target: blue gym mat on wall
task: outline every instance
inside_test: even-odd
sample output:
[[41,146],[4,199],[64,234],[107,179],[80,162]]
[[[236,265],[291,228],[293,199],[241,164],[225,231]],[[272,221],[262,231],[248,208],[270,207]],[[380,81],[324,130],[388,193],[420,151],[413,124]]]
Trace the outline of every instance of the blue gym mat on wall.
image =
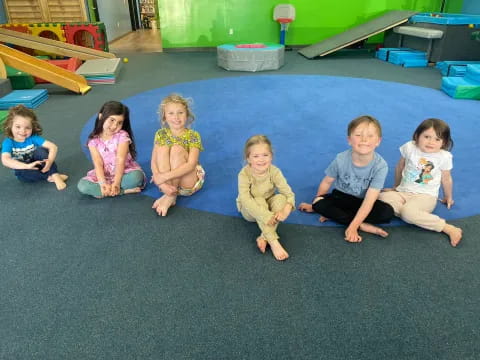
[[[469,100],[455,100],[438,90],[384,81],[354,78],[310,75],[255,75],[205,80],[171,85],[135,95],[122,101],[130,107],[132,124],[138,152],[138,161],[150,177],[150,159],[154,135],[159,126],[157,111],[161,99],[173,92],[192,98],[196,119],[192,127],[201,134],[205,151],[201,153],[200,160],[207,173],[204,188],[192,197],[179,199],[176,205],[238,217],[235,202],[237,191],[237,175],[243,164],[243,146],[248,137],[255,134],[266,134],[274,145],[274,162],[283,172],[296,195],[297,204],[312,199],[328,165],[337,153],[347,149],[346,130],[349,121],[360,115],[369,114],[379,119],[383,127],[383,142],[377,150],[388,162],[390,169],[385,186],[392,186],[395,165],[399,158],[399,146],[411,139],[414,130],[423,119],[437,117],[449,122],[455,144],[453,149],[454,163],[453,175],[455,204],[451,210],[440,204],[434,212],[448,220],[477,214],[480,201],[477,178],[480,170],[478,134],[480,134],[480,102]],[[285,222],[322,226],[317,220],[319,216],[295,211]],[[93,128],[94,115],[83,128],[80,141],[87,156],[86,137]],[[160,195],[158,189],[150,184],[142,193],[156,199]]]

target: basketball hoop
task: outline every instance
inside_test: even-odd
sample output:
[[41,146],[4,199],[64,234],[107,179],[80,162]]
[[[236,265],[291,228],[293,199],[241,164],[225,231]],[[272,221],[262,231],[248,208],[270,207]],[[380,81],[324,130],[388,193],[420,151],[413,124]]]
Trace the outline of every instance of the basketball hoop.
[[280,38],[280,44],[285,45],[285,41],[286,31],[288,30],[288,26],[295,18],[295,8],[290,4],[278,4],[274,9],[273,19],[279,23],[281,27]]

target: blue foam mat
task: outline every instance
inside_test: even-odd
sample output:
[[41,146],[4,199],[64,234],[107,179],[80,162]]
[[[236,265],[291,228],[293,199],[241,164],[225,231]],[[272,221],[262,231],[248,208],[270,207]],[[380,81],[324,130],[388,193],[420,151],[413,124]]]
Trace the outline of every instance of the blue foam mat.
[[[193,128],[200,132],[205,149],[201,154],[200,160],[207,173],[204,188],[190,198],[179,198],[177,205],[232,216],[239,216],[235,206],[235,199],[237,195],[237,174],[243,165],[242,154],[244,143],[249,136],[260,133],[268,135],[272,141],[275,153],[274,163],[281,168],[296,195],[297,203],[312,200],[325,169],[337,153],[347,148],[346,129],[348,122],[359,115],[368,114],[375,116],[382,122],[384,135],[382,143],[378,150],[391,167],[385,186],[392,186],[395,165],[399,158],[398,147],[410,139],[414,130],[422,120],[431,117],[442,118],[450,124],[455,142],[453,175],[455,204],[451,210],[440,204],[434,212],[445,218],[452,219],[478,214],[479,192],[471,191],[477,187],[476,180],[480,171],[480,162],[471,160],[471,154],[479,153],[478,145],[480,102],[452,99],[439,90],[383,81],[353,78],[309,75],[258,75],[214,79],[176,84],[141,93],[123,100],[130,107],[139,163],[150,176],[150,159],[154,133],[159,127],[157,109],[161,99],[174,91],[193,98],[196,117]],[[317,215],[295,211],[285,222],[320,226]],[[87,155],[86,138],[93,127],[93,115],[83,129],[80,141]],[[156,199],[160,194],[157,188],[149,184],[144,194]]]

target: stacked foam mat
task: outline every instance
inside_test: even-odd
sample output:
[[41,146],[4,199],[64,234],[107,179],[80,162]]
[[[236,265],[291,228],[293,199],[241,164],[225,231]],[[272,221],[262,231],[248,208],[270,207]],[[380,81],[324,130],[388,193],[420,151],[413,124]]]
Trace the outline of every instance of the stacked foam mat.
[[424,52],[408,48],[379,48],[375,55],[378,59],[389,62],[393,64],[399,65],[405,67],[424,67],[428,66],[428,61],[426,56],[426,52]]
[[454,98],[459,99],[473,99],[480,100],[480,64],[466,64],[465,77],[450,76],[442,78],[442,83],[441,88],[445,93]]
[[121,66],[120,58],[113,58],[111,59],[100,59],[86,60],[76,71],[77,74],[84,76],[87,81],[88,85],[111,84],[115,84],[120,70]]
[[36,108],[41,104],[47,100],[48,94],[46,89],[31,89],[29,90],[14,90],[5,96],[0,99],[0,109],[8,109],[11,107],[22,104],[27,107],[32,109]]

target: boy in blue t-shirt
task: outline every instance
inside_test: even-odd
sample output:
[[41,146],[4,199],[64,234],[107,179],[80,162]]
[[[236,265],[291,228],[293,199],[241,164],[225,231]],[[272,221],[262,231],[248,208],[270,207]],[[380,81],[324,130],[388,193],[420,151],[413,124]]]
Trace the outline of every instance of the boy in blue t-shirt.
[[[385,237],[389,234],[381,228],[371,224],[388,223],[394,215],[393,208],[387,203],[378,200],[379,193],[383,187],[388,170],[388,166],[385,160],[374,150],[380,145],[382,133],[380,122],[371,116],[360,116],[349,123],[348,128],[348,143],[352,148],[338,154],[325,171],[325,176],[319,186],[316,195],[311,204],[307,203],[301,203],[298,209],[308,212],[315,212],[321,215],[319,220],[323,222],[329,219],[341,224],[347,225],[345,232],[345,240],[349,242],[362,242],[362,238],[358,233],[358,229]],[[333,183],[335,188],[329,195],[328,192]]]

